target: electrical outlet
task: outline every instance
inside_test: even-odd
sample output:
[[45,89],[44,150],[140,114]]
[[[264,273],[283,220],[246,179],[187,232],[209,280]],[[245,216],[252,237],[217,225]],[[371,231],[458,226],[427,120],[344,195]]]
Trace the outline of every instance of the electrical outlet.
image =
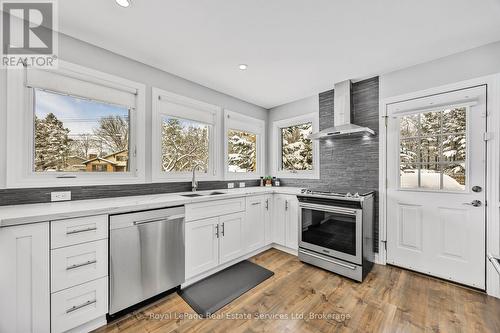
[[71,191],[63,191],[59,192],[51,192],[51,200],[52,202],[61,201],[67,201],[71,200]]
[[240,182],[239,185],[240,188],[244,188],[246,184],[244,183],[246,182]]
[[227,185],[228,189],[233,189],[234,187],[234,183],[228,183]]

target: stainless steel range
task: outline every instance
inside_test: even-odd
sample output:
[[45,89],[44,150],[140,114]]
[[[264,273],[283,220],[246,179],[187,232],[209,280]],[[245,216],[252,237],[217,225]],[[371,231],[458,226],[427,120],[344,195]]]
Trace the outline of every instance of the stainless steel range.
[[373,266],[374,258],[373,246],[374,198],[374,192],[362,192],[318,191],[310,189],[304,189],[297,197],[299,201],[299,224],[302,228],[299,232],[299,257],[301,261],[317,266],[361,282]]

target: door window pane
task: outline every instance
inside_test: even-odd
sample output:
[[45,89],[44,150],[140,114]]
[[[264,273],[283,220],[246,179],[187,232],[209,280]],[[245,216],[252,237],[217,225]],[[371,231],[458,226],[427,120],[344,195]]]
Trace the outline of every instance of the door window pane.
[[457,191],[464,191],[466,183],[467,147],[466,133],[467,119],[467,107],[427,112],[400,117],[400,187],[407,189],[417,189]]
[[290,171],[305,171],[313,169],[313,146],[312,141],[309,137],[312,133],[312,124],[311,122],[283,128],[281,128],[281,138],[282,160],[282,169]]
[[250,132],[229,129],[227,134],[228,136],[228,172],[255,172],[257,168],[257,135]]
[[34,172],[124,172],[129,171],[129,108],[91,100],[34,89],[35,98],[34,103]]
[[166,172],[183,172],[192,171],[195,166],[198,170],[207,174],[209,167],[209,145],[210,125],[188,120],[166,116],[163,116],[161,127],[161,155],[162,153],[161,166],[162,170]]

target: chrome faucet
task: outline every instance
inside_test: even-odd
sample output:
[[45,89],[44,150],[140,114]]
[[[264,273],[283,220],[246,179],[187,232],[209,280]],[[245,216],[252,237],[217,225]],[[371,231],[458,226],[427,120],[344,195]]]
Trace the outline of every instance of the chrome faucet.
[[195,164],[192,171],[192,192],[196,192],[198,187],[198,181],[196,179],[196,169],[199,168],[199,164]]

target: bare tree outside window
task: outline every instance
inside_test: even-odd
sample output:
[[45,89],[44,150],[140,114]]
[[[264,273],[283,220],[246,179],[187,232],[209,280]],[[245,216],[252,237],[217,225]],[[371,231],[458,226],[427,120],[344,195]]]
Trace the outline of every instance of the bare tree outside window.
[[129,170],[129,111],[127,107],[113,105],[87,99],[34,89],[35,96],[34,117],[34,172],[125,172]]
[[307,171],[313,169],[313,145],[312,141],[309,137],[312,133],[312,123],[307,123],[281,128],[281,138],[282,160],[282,169],[290,171]]
[[166,172],[185,172],[190,171],[197,165],[203,172],[207,173],[209,168],[209,125],[188,120],[169,117],[163,117],[162,120],[161,138],[162,170]]

